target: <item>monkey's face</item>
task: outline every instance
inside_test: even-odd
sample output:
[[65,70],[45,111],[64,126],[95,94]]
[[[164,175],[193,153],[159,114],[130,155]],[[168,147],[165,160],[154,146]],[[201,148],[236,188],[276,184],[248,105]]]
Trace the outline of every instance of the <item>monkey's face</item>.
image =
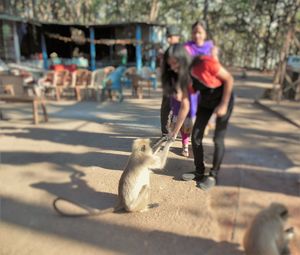
[[150,146],[150,139],[148,138],[144,138],[146,139],[135,139],[133,143],[132,150],[132,152],[137,153],[147,154],[151,154],[153,153],[152,150]]
[[283,221],[287,221],[288,217],[289,217],[289,213],[287,207],[285,205],[278,203],[273,203],[270,205],[270,209],[273,213],[274,212],[275,215],[279,215],[280,217]]

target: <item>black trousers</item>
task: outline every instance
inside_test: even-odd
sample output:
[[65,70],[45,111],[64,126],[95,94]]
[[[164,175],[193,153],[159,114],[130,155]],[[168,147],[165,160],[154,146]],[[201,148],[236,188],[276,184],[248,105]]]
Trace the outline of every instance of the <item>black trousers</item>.
[[[194,163],[196,168],[196,172],[200,175],[203,175],[205,171],[204,159],[203,154],[203,147],[202,142],[205,129],[208,122],[210,118],[213,113],[215,108],[206,108],[200,104],[198,108],[197,114],[192,133],[192,146],[194,157]],[[224,139],[227,128],[228,122],[232,112],[234,103],[234,96],[232,95],[229,103],[227,112],[224,116],[216,118],[216,124],[213,141],[214,141],[214,146],[213,165],[211,170],[211,174],[216,175],[221,165],[224,156],[225,150]]]
[[162,135],[167,134],[168,134],[168,127],[167,129],[168,124],[169,116],[171,109],[170,101],[170,97],[168,96],[163,95],[161,106],[160,112],[161,122],[161,129]]

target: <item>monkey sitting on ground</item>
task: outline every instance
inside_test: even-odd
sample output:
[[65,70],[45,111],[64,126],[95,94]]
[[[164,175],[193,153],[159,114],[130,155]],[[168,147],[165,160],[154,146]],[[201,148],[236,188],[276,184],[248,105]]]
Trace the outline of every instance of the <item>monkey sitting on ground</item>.
[[[146,211],[149,207],[150,183],[150,175],[151,169],[163,169],[165,165],[170,147],[173,141],[164,139],[165,140],[158,141],[151,149],[150,143],[150,139],[135,139],[132,146],[132,152],[119,181],[118,190],[118,203],[115,207],[102,210],[94,209],[81,204],[79,204],[64,198],[56,198],[53,203],[54,209],[60,214],[64,216],[76,217],[97,215],[109,212],[116,212],[124,210],[128,212],[139,212]],[[76,214],[66,212],[58,206],[60,202],[66,202],[77,206],[85,210],[87,212]],[[166,141],[162,150],[161,149],[161,144],[165,142]]]
[[283,204],[277,203],[272,203],[270,206],[264,209],[255,216],[252,222],[248,228],[245,234],[243,242],[246,255],[289,255],[290,251],[288,246],[289,242],[294,236],[294,232],[293,228],[285,229],[285,227],[288,217],[288,210]]

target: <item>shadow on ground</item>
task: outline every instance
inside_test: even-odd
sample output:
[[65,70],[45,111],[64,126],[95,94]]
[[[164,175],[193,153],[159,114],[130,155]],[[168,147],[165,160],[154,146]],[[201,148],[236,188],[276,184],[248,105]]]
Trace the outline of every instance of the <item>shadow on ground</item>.
[[[15,225],[20,228],[27,229],[44,234],[54,235],[57,237],[83,243],[115,252],[126,254],[146,254],[163,254],[208,254],[239,255],[244,254],[238,250],[238,245],[227,242],[217,242],[213,240],[197,237],[191,237],[169,232],[159,231],[152,231],[142,230],[135,227],[122,226],[106,222],[99,217],[95,218],[83,218],[77,219],[60,217],[48,208],[40,207],[2,196],[2,216],[1,220],[7,224]],[[122,217],[129,217],[127,214]],[[35,224],[32,224],[34,218]]]
[[108,208],[113,207],[117,204],[117,195],[109,193],[103,192],[97,192],[87,184],[84,180],[80,179],[81,175],[78,171],[70,176],[70,182],[59,183],[43,182],[35,183],[30,185],[31,187],[39,189],[46,191],[51,194],[55,197],[59,197],[66,198],[70,200],[87,206],[91,208],[100,209],[104,209]]
[[[50,129],[36,128],[25,128],[5,127],[2,131],[2,135],[8,136],[36,141],[46,141],[59,144],[71,145],[91,147],[92,148],[97,148],[105,150],[114,150],[117,148],[120,150],[127,150],[131,148],[131,144],[133,140],[132,136],[134,135],[137,136],[138,134],[129,128],[125,127],[122,128],[123,130],[122,134],[112,134],[81,131],[81,130]],[[140,134],[145,135],[145,131]],[[114,133],[114,130],[110,131]],[[118,133],[121,131],[118,129]]]
[[[76,165],[86,167],[91,167],[104,168],[112,170],[119,170],[123,169],[129,156],[100,152],[74,153],[63,152],[47,153],[30,152],[16,151],[13,152],[9,151],[2,151],[1,154],[2,160],[2,164],[12,165],[19,166],[23,166],[33,164],[46,163],[50,163],[56,165],[56,168],[51,168],[54,170],[70,172],[70,165]],[[112,161],[106,159],[112,157],[116,160]]]

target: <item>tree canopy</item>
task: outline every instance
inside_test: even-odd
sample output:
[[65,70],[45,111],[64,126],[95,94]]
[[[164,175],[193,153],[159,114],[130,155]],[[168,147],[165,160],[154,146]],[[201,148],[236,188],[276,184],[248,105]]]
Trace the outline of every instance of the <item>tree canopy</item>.
[[[285,45],[288,34],[290,42],[287,53],[294,54],[299,54],[300,16],[300,0],[183,0],[145,0],[141,1],[127,0],[117,0],[113,1],[105,0],[51,0],[47,1],[41,0],[4,0],[0,8],[11,14],[18,16],[43,22],[75,23],[86,24],[98,24],[128,22],[156,22],[164,24],[177,24],[182,30],[183,40],[190,39],[191,25],[198,19],[204,19],[207,24],[209,36],[221,50],[221,59],[225,64],[263,69],[273,69],[280,60],[283,46]],[[288,33],[292,28],[292,35]]]

